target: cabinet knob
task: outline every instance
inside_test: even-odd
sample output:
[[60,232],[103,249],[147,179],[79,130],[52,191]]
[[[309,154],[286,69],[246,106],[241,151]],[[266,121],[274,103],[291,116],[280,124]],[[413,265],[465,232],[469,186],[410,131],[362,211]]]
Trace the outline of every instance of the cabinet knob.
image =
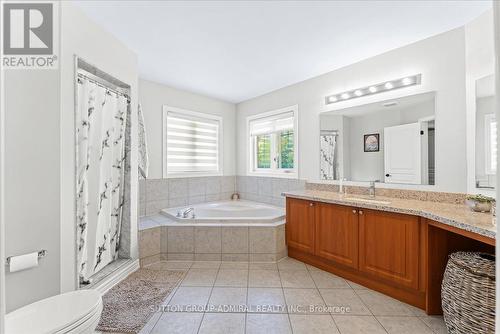
[[312,206],[310,207],[314,206],[314,203],[310,203],[309,206]]
[[363,211],[361,209],[359,212],[360,215],[363,215]]
[[353,209],[352,211],[355,215],[357,212],[357,210]]

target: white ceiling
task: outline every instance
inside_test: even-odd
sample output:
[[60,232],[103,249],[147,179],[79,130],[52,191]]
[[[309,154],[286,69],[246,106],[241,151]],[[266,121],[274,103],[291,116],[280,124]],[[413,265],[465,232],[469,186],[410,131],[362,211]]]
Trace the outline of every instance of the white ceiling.
[[140,74],[142,78],[232,102],[240,102],[362,60],[387,51],[463,25],[491,7],[491,1],[470,1],[174,1],[76,1],[80,6],[95,20],[138,54]]

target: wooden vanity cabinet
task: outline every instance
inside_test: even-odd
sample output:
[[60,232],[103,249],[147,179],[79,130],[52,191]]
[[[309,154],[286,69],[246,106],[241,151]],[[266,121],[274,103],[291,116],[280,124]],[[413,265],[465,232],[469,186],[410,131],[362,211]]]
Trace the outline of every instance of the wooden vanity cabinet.
[[315,232],[314,223],[314,208],[315,202],[306,200],[288,198],[286,202],[286,229],[285,229],[287,245],[305,253],[314,254],[314,236]]
[[407,215],[374,210],[358,209],[359,225],[359,270],[364,272],[392,282],[398,285],[418,289],[419,267],[419,218],[414,216]]
[[347,206],[333,205],[319,202],[314,204],[315,210],[315,255],[353,268],[358,268],[358,210]]

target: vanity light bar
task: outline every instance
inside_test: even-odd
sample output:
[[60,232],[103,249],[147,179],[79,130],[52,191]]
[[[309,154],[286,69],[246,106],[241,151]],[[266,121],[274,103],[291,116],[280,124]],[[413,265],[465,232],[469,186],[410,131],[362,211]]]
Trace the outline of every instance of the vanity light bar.
[[421,84],[421,80],[422,74],[419,74],[410,76],[377,84],[344,92],[331,95],[325,97],[325,104],[331,104],[352,99],[365,96],[381,93],[397,89]]

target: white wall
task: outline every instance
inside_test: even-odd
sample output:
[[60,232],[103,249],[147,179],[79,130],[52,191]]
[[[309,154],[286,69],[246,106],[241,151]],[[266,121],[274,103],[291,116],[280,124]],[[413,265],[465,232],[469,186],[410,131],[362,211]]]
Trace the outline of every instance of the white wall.
[[495,57],[493,29],[493,11],[491,10],[465,25],[466,57],[466,113],[467,127],[466,131],[467,139],[467,181],[467,191],[470,193],[481,193],[495,196],[495,191],[489,191],[485,189],[477,189],[475,184],[476,178],[475,150],[476,130],[476,81],[494,73],[495,67]]
[[[241,103],[237,105],[237,175],[246,175],[246,157],[245,118],[250,115],[295,104],[299,104],[299,177],[312,181],[319,181],[319,112],[344,108],[420,93],[436,91],[436,186],[417,186],[421,189],[431,189],[439,191],[466,192],[466,151],[460,148],[465,146],[465,89],[464,85],[465,75],[465,59],[464,28],[459,28],[383,54],[337,70]],[[329,109],[324,106],[324,97],[330,94],[365,86],[422,72],[422,84],[385,93],[338,103]]]
[[148,178],[153,179],[158,179],[163,177],[162,172],[162,106],[166,105],[203,113],[213,114],[223,117],[223,175],[235,175],[235,105],[230,103],[189,92],[173,88],[146,80],[139,79],[139,102],[141,103],[145,121],[150,165]]
[[[9,70],[5,71],[5,163],[5,204],[6,254],[17,255],[45,249],[49,252],[40,262],[38,267],[15,273],[6,273],[6,304],[7,312],[34,301],[76,288],[76,228],[74,207],[75,199],[75,184],[74,63],[75,54],[121,80],[131,85],[132,105],[137,101],[137,60],[135,54],[91,21],[78,9],[69,2],[60,2],[59,20],[61,34],[59,70]],[[137,257],[137,177],[131,182],[133,229],[132,257]],[[133,167],[137,159],[137,144],[133,141],[131,157]],[[132,137],[135,138],[136,129],[132,128]],[[131,170],[137,175],[137,166]]]

